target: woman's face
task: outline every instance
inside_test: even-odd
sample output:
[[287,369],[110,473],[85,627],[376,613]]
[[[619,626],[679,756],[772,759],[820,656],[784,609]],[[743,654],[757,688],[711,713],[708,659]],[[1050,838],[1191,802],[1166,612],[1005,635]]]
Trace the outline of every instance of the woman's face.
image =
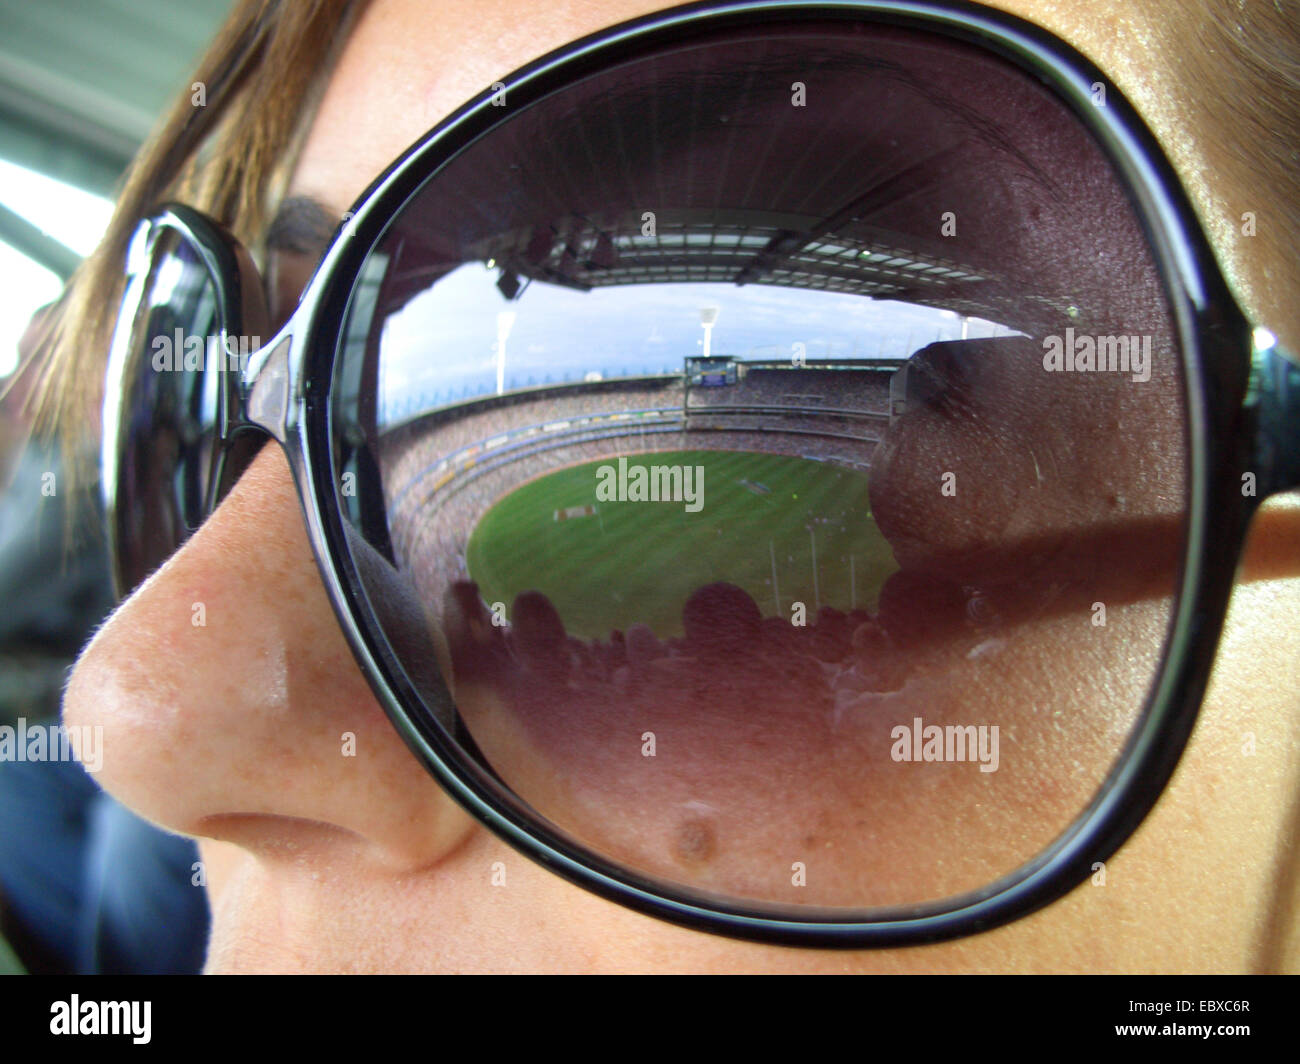
[[[201,530],[118,610],[83,655],[67,692],[66,723],[104,726],[103,784],[123,802],[169,830],[200,837],[214,922],[208,965],[210,971],[731,971],[902,971],[1250,969],[1295,966],[1300,943],[1291,927],[1289,811],[1300,788],[1295,757],[1300,663],[1288,638],[1300,610],[1300,510],[1279,499],[1256,521],[1208,698],[1182,764],[1150,818],[1107,867],[1104,883],[1086,884],[1044,911],[987,934],[930,947],[851,953],[792,950],[727,940],[668,925],[596,898],[521,857],[463,813],[415,761],[386,719],[344,643],[315,566],[288,466],[279,448],[268,446]],[[509,71],[565,43],[658,6],[617,0],[541,5],[374,0],[355,27],[312,122],[289,190],[342,214],[379,171],[443,116]],[[1296,290],[1295,266],[1257,253],[1232,220],[1251,210],[1263,221],[1288,209],[1265,189],[1238,187],[1207,172],[1206,154],[1225,131],[1196,121],[1201,111],[1179,96],[1178,59],[1159,4],[1102,15],[1093,3],[1008,1],[996,5],[1059,34],[1099,64],[1144,114],[1178,168],[1247,306],[1293,349],[1300,348],[1300,321],[1262,293]],[[907,534],[925,522],[896,480],[898,469],[929,460],[902,434],[881,455],[872,507],[904,565],[966,535],[961,511],[945,510],[930,542]],[[1099,684],[1096,662],[1045,624],[1022,633],[1020,654],[1038,654],[1044,684],[1089,700],[1096,720],[1130,677],[1114,670]],[[311,256],[276,253],[271,268],[275,316],[286,318],[312,266]],[[1089,410],[1055,409],[1052,431],[1089,433]],[[1016,801],[1051,803],[1050,781],[1025,779]],[[1137,596],[1126,623],[1159,624],[1163,615]],[[1132,506],[1147,489],[1137,476],[1125,487]],[[988,690],[1012,704],[1022,693],[994,684]],[[1025,536],[1049,531],[1022,512]],[[205,626],[192,625],[195,603],[204,603]],[[355,757],[342,754],[347,733],[355,737]]]

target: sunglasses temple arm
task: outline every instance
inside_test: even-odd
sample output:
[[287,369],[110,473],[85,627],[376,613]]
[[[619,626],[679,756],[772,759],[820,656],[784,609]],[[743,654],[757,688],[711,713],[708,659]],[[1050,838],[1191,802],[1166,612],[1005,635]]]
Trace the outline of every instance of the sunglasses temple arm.
[[1255,408],[1256,433],[1250,469],[1256,474],[1258,495],[1261,499],[1271,494],[1300,488],[1300,361],[1273,342],[1254,346],[1250,387],[1246,402]]

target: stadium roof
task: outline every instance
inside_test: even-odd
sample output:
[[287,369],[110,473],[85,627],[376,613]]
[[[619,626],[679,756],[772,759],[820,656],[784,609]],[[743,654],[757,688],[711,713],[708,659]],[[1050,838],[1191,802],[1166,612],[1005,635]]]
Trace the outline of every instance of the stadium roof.
[[[1143,299],[1152,295],[1145,244],[1123,191],[1093,140],[1038,83],[1008,68],[1001,74],[944,44],[907,36],[864,44],[817,27],[755,35],[753,40],[666,48],[662,54],[591,78],[512,115],[501,135],[480,139],[452,160],[416,201],[391,245],[411,295],[462,262],[490,262],[501,271],[501,291],[511,299],[530,281],[582,289],[651,282],[717,281],[839,291],[924,304],[986,319],[1028,332],[1066,320],[1103,320],[1141,276]],[[791,97],[794,84],[806,87],[804,106]]]
[[505,234],[483,241],[475,250],[475,258],[491,262],[519,279],[558,284],[583,290],[628,284],[700,282],[773,285],[838,292],[931,305],[999,321],[1018,314],[997,297],[995,272],[960,261],[933,244],[900,246],[900,234],[874,230],[864,225],[831,229],[822,218],[721,211],[708,218],[690,210],[658,212],[654,234],[643,233],[636,219],[604,229],[583,218],[571,218],[525,233]]

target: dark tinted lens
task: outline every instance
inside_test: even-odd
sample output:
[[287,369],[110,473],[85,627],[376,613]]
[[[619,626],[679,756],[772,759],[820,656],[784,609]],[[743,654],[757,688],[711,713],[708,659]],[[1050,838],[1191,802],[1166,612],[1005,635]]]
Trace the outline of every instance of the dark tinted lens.
[[454,157],[406,205],[368,256],[351,301],[332,394],[341,505],[356,529],[353,559],[411,682],[436,706],[438,661],[453,692],[463,746],[554,830],[645,877],[738,902],[854,911],[927,902],[983,887],[1041,853],[1081,813],[1117,760],[1158,672],[1179,572],[1186,498],[1184,402],[1174,326],[1140,221],[1116,172],[1082,125],[1041,83],[984,52],[934,36],[835,22],[682,40],[527,105],[502,99],[500,125]]
[[219,343],[223,328],[213,279],[195,251],[174,231],[159,235],[121,376],[114,523],[120,590],[126,594],[173,553],[206,516],[213,464],[218,458],[217,436],[220,407]]

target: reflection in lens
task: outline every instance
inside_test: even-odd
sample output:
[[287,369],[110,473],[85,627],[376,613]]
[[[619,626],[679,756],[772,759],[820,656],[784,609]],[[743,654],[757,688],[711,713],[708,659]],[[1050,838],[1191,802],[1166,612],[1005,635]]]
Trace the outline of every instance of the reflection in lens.
[[125,387],[114,510],[120,591],[127,593],[175,551],[203,520],[212,465],[218,456],[219,380],[211,356],[222,329],[212,277],[192,248],[172,231],[158,237],[142,303],[137,313],[129,357],[122,379]]
[[745,904],[852,911],[924,903],[987,886],[1047,848],[1090,801],[1132,732],[1161,659],[1182,546],[1185,485],[1183,403],[1173,328],[1150,253],[1124,189],[1090,137],[1036,81],[954,42],[894,30],[810,24],[674,45],[501,116],[501,127],[452,158],[402,210],[368,256],[353,293],[332,388],[341,506],[424,619],[421,629],[378,581],[368,589],[393,648],[409,664],[444,646],[464,747],[553,829],[641,876]]

